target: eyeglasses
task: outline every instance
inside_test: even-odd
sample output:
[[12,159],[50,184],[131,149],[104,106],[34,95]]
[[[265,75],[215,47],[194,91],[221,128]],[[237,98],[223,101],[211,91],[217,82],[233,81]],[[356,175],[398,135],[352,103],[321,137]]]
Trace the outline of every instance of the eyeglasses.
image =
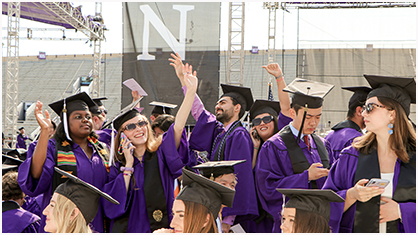
[[136,126],[141,127],[142,127],[148,124],[148,122],[146,121],[141,121],[137,123],[131,123],[126,125],[124,129],[124,130],[131,131],[136,129]]
[[103,111],[106,115],[108,112],[108,110],[106,109],[98,109],[98,110],[100,113],[100,115]]
[[366,105],[363,105],[362,110],[362,112],[366,111],[367,114],[368,112],[368,114],[372,112],[373,111],[375,107],[384,108],[386,107],[384,106],[373,103],[370,103]]
[[261,120],[262,121],[266,124],[270,123],[273,120],[273,116],[269,115],[271,116],[266,116],[262,118],[259,118],[253,119],[252,124],[253,122],[253,126],[257,126],[261,124]]

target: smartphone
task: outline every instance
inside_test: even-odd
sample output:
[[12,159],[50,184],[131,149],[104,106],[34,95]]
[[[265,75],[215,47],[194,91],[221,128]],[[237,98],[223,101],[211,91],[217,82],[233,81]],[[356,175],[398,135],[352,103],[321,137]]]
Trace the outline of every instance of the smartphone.
[[[124,133],[123,131],[121,134],[121,140],[120,142],[122,147],[127,141],[129,141],[129,140],[125,134]],[[129,148],[133,146],[132,143],[129,143],[128,145],[128,149]],[[133,156],[133,153],[134,149],[131,149],[131,153]]]
[[366,187],[376,186],[380,188],[385,188],[390,182],[389,180],[376,178],[371,178],[373,179],[370,179],[368,183],[367,182]]
[[254,139],[259,140],[260,138],[257,131],[256,130],[255,128],[254,131],[252,133]]

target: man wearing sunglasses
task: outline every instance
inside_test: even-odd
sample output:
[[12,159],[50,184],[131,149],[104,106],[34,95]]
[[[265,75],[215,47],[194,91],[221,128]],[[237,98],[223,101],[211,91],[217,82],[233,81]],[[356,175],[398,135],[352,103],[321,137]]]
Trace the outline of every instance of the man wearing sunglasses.
[[92,99],[95,102],[96,106],[90,107],[90,111],[92,115],[93,129],[99,137],[99,141],[105,143],[109,146],[110,146],[111,138],[111,130],[109,129],[102,129],[106,121],[106,116],[108,112],[105,108],[103,102],[102,104],[102,100],[107,100],[107,97],[101,97]]
[[323,98],[335,86],[328,84],[296,78],[283,90],[293,94],[290,112],[290,115],[293,121],[279,132],[266,141],[261,148],[258,157],[258,161],[255,168],[255,175],[256,185],[262,207],[274,217],[273,233],[280,232],[281,218],[281,213],[283,202],[283,195],[275,190],[278,188],[320,189],[324,183],[329,171],[328,169],[332,163],[332,153],[328,142],[322,138],[313,133],[319,124],[322,112]]
[[342,89],[354,92],[349,101],[348,106],[347,119],[335,125],[331,128],[333,130],[324,138],[330,143],[334,160],[337,160],[342,150],[343,149],[351,145],[353,139],[362,135],[363,134],[362,129],[365,129],[364,117],[362,116],[363,106],[367,98],[368,93],[373,89],[369,88],[371,87],[360,86],[356,87],[342,87]]
[[[242,225],[248,221],[258,216],[258,211],[254,181],[251,162],[252,162],[253,144],[249,134],[240,121],[243,116],[245,111],[248,111],[253,103],[253,98],[250,88],[221,84],[223,92],[215,107],[215,115],[206,110],[196,93],[191,111],[193,116],[197,121],[189,139],[190,149],[209,152],[207,158],[211,161],[234,160],[245,160],[247,161],[235,167],[235,171],[240,180],[240,184],[236,186],[236,195],[232,208],[225,208],[222,212],[223,232],[229,232],[230,226],[239,223]],[[191,70],[185,70],[189,65],[184,66],[181,59],[176,52],[176,55],[172,54],[171,65],[176,69],[176,73],[183,87],[184,94],[186,94],[184,76],[187,72],[191,73]]]

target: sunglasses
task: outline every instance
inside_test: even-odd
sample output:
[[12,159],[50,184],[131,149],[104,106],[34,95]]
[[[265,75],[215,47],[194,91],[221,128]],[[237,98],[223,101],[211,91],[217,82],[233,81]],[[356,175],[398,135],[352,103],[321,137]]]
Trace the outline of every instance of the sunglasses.
[[98,109],[98,110],[101,114],[103,111],[106,115],[108,112],[108,110],[106,109]]
[[368,114],[372,112],[376,107],[383,108],[385,108],[385,106],[379,105],[374,103],[370,103],[366,105],[363,105],[362,109],[363,113],[365,110],[367,114],[368,112]]
[[146,121],[141,121],[137,123],[131,123],[126,125],[124,129],[124,130],[131,131],[136,129],[136,126],[141,127],[142,127],[148,124],[148,122]]
[[271,116],[266,116],[262,118],[259,118],[253,119],[252,124],[253,122],[253,126],[257,126],[261,124],[261,120],[262,121],[266,124],[270,123],[273,120],[273,116],[269,115]]

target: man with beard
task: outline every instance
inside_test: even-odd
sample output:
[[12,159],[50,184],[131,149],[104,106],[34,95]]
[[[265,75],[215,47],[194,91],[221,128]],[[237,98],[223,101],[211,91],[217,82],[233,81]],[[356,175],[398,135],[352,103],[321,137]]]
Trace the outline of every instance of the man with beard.
[[[193,116],[197,121],[189,140],[190,148],[194,150],[208,152],[207,158],[211,161],[234,160],[245,160],[247,161],[235,167],[235,171],[240,180],[240,184],[236,187],[236,195],[232,208],[225,208],[222,212],[223,222],[222,226],[224,232],[228,232],[232,225],[245,222],[258,216],[258,210],[256,197],[254,180],[252,174],[252,163],[253,144],[249,134],[240,121],[246,110],[247,112],[253,103],[253,98],[250,88],[221,84],[224,93],[218,101],[215,107],[215,115],[205,109],[203,104],[196,93],[191,111]],[[176,69],[176,73],[182,85],[185,94],[186,90],[184,78],[184,74],[193,72],[191,67],[187,63],[184,67],[178,54],[172,54],[171,65]],[[195,71],[192,75],[196,75]]]

